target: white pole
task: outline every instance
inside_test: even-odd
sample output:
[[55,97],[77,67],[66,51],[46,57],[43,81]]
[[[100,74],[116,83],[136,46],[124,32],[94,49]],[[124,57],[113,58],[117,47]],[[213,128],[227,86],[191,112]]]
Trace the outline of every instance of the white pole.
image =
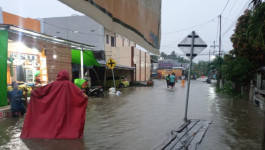
[[189,70],[188,77],[188,85],[187,89],[186,102],[185,115],[184,120],[187,121],[187,117],[188,105],[189,96],[190,84],[190,79],[192,64],[193,51],[194,47],[194,39],[195,33],[196,32],[192,31],[192,43],[191,47],[190,60]]
[[111,70],[112,70],[113,79],[115,91],[116,91],[116,87],[115,82],[114,72],[112,68]]
[[83,47],[80,54],[81,60],[81,79],[84,79],[84,73],[83,60]]

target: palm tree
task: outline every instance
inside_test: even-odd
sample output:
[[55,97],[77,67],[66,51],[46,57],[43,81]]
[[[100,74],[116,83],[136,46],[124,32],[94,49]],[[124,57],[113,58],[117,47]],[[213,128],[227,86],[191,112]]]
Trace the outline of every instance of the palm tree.
[[[250,19],[249,27],[248,32],[249,39],[251,43],[260,43],[264,45],[265,45],[264,39],[265,37],[265,2],[261,3],[260,1],[262,0],[254,0],[252,1],[256,1],[252,3],[255,4],[257,4],[253,11],[251,16]],[[260,3],[256,2],[259,1]]]
[[262,0],[253,0],[249,3],[252,4],[253,4],[254,8],[255,7],[262,3]]

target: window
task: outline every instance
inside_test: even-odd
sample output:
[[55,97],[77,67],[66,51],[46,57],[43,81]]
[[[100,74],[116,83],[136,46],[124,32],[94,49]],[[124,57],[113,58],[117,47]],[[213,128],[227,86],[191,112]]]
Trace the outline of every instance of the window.
[[106,44],[109,44],[109,35],[106,35]]
[[111,47],[115,47],[115,37],[111,36]]

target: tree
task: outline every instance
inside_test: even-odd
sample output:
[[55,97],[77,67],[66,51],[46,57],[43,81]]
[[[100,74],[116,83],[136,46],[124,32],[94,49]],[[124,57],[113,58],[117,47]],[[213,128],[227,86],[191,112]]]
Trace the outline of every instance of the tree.
[[224,59],[224,62],[221,68],[222,73],[223,75],[223,79],[234,82],[240,86],[248,85],[249,84],[251,79],[253,79],[253,66],[251,62],[247,59],[242,57],[234,57],[227,55],[226,56]]
[[175,52],[176,51],[172,51],[170,55],[169,56],[170,59],[177,60],[177,56]]
[[167,54],[163,52],[161,52],[160,55],[161,57],[166,58],[167,56]]
[[252,0],[250,3],[251,5],[252,3],[254,7],[256,7],[263,2],[261,1],[263,0]]
[[250,21],[248,31],[249,39],[251,43],[255,45],[256,44],[261,43],[264,47],[265,43],[264,41],[265,37],[265,3],[258,3],[260,4],[256,6],[258,7],[255,7],[252,14],[250,18]]
[[151,55],[151,60],[158,62],[158,56],[156,55]]
[[222,57],[218,56],[216,56],[214,60],[210,63],[209,64],[208,68],[210,69],[208,70],[215,70],[217,74],[216,79],[217,77],[217,83],[218,87],[220,85],[220,81],[222,78],[222,71],[221,69],[224,62],[224,59]]
[[251,12],[250,10],[246,10],[244,14],[240,17],[239,17],[234,34],[232,35],[231,40],[233,44],[233,48],[234,48],[230,53],[234,56],[244,57],[245,58],[251,61],[252,63],[256,65],[256,67],[265,65],[264,56],[265,58],[265,48],[262,43],[258,42],[257,42],[254,44],[250,43],[249,40],[247,33],[247,32],[249,28],[249,24],[251,16]]

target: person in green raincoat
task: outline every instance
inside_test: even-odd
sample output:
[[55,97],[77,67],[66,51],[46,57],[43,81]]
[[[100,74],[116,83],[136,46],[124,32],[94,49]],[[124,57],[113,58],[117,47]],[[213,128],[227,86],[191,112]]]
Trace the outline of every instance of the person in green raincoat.
[[34,78],[35,86],[41,86],[42,82],[41,83],[40,71],[39,70],[34,74]]

